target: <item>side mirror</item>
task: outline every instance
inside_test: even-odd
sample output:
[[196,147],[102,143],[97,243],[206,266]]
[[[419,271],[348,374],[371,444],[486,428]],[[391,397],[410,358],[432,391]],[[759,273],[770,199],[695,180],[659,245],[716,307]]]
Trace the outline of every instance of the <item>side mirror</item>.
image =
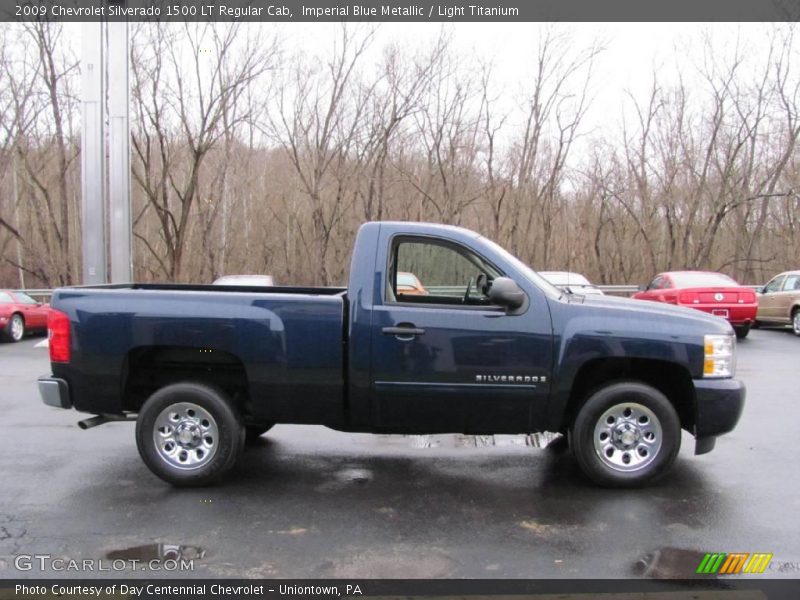
[[513,279],[506,277],[498,277],[493,280],[488,296],[489,299],[493,304],[505,307],[509,310],[515,310],[519,308],[524,304],[526,295]]

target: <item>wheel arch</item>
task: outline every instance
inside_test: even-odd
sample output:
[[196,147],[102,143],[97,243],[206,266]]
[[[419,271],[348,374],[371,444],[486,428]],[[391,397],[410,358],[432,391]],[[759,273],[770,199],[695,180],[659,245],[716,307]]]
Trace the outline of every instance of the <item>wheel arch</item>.
[[649,385],[664,394],[673,406],[678,414],[682,428],[692,432],[695,424],[695,393],[691,376],[688,369],[674,362],[652,359],[615,357],[593,359],[586,362],[577,371],[562,420],[560,430],[564,431],[572,425],[582,405],[597,390],[608,385],[623,381],[636,381]]
[[123,363],[122,390],[122,411],[136,413],[152,393],[168,385],[184,381],[199,383],[220,390],[226,394],[243,416],[251,414],[250,397],[247,374],[243,361],[236,355],[226,351],[188,346],[155,345],[135,347],[128,352]]

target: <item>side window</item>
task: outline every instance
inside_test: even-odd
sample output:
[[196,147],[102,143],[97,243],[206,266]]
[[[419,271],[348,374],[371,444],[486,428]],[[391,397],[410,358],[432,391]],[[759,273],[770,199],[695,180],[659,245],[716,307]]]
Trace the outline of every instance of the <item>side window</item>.
[[658,276],[647,286],[646,290],[652,290],[661,289],[662,285],[663,285],[664,279],[662,276]]
[[490,282],[500,274],[495,268],[488,264],[479,256],[463,247],[435,241],[410,238],[403,238],[394,247],[392,263],[389,270],[390,278],[387,288],[387,301],[433,304],[458,305],[489,305],[486,294]]
[[23,293],[18,292],[14,292],[14,295],[19,303],[22,304],[34,305],[38,303],[34,299],[27,295]]
[[766,293],[776,292],[780,290],[782,284],[785,276],[778,276],[769,282],[764,288],[763,292]]
[[9,304],[14,303],[13,299],[11,297],[8,293],[2,292],[0,292],[0,304]]
[[800,290],[800,275],[788,275],[782,288],[783,291],[793,291]]

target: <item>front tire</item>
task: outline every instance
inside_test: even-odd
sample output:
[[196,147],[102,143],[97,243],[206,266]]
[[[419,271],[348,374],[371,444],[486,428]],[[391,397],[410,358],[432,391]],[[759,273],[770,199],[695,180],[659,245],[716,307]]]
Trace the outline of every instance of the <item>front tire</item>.
[[571,445],[577,461],[584,472],[596,484],[607,487],[635,487],[650,483],[664,475],[674,461],[680,448],[681,436],[680,420],[675,409],[665,395],[651,386],[637,382],[618,382],[599,389],[588,398],[579,411],[571,430]]
[[742,326],[738,326],[734,327],[734,331],[737,339],[742,339],[746,338],[749,333],[751,326],[749,325]]
[[23,317],[18,313],[14,313],[3,331],[3,337],[8,341],[14,343],[21,341],[25,335],[25,323]]
[[199,486],[211,483],[220,478],[233,467],[242,449],[245,433],[241,418],[226,395],[221,391],[208,385],[191,382],[183,382],[169,385],[156,391],[144,404],[137,419],[136,432],[137,447],[144,462],[152,472],[163,480],[177,486]]

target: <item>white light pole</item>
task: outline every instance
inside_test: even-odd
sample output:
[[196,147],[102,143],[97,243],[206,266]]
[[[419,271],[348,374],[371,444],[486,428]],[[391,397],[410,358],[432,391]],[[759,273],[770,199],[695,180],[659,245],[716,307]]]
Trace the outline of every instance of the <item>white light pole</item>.
[[108,36],[108,87],[110,131],[109,136],[109,188],[111,283],[126,283],[132,281],[132,241],[130,183],[130,128],[129,117],[130,95],[129,72],[129,31],[127,22],[109,22],[107,26]]
[[82,87],[82,136],[81,159],[82,185],[82,242],[83,284],[106,284],[107,270],[105,231],[104,191],[105,174],[104,129],[104,58],[102,34],[103,23],[84,23],[82,27],[82,60],[81,65]]

